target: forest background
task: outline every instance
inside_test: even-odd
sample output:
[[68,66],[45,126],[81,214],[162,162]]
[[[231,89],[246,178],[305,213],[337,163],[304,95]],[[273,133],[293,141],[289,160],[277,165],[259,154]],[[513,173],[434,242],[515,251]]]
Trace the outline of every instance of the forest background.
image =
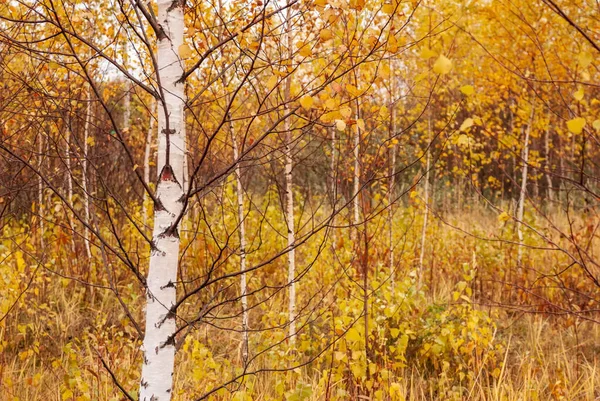
[[593,400],[599,396],[598,355],[600,147],[599,84],[600,6],[593,0],[385,1],[380,0],[184,1],[9,0],[0,5],[0,399],[5,400],[488,400]]

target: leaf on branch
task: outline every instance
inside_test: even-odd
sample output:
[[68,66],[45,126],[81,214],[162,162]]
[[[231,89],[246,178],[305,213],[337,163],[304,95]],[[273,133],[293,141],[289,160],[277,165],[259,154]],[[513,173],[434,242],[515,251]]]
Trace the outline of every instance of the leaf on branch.
[[428,59],[433,57],[437,54],[435,52],[430,49],[426,47],[421,50],[420,57],[423,59]]
[[578,117],[567,121],[567,127],[570,132],[574,134],[580,134],[583,130],[586,124],[585,118],[581,117]]
[[307,110],[311,109],[314,103],[314,99],[311,96],[307,95],[300,99],[300,103],[303,108]]
[[449,73],[452,68],[452,61],[443,55],[440,55],[436,61],[433,66],[433,71],[438,74],[445,74]]
[[587,68],[591,63],[593,60],[593,56],[589,52],[583,51],[578,54],[577,59],[578,64],[583,68]]
[[460,88],[460,90],[463,94],[467,96],[472,96],[470,95],[474,94],[474,87],[471,85],[465,85]]
[[474,121],[472,118],[468,118],[464,120],[459,129],[461,131],[465,131],[469,128],[474,125]]
[[193,55],[192,50],[188,44],[183,44],[179,46],[178,51],[180,58],[185,59],[189,58]]

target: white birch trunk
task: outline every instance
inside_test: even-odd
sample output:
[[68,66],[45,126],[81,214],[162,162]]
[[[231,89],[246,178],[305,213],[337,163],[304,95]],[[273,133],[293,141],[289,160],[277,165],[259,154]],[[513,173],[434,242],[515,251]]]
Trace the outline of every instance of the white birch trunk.
[[88,228],[90,221],[90,207],[87,176],[88,152],[88,147],[89,129],[91,114],[91,100],[89,90],[87,96],[87,103],[85,116],[84,129],[83,151],[82,170],[82,183],[84,207],[84,219],[85,225],[83,234],[85,247],[88,260],[91,260],[92,257],[90,245],[90,236]]
[[291,153],[291,148],[292,136],[288,119],[285,123],[286,136],[285,153],[285,175],[286,209],[286,219],[288,231],[288,248],[290,249],[288,253],[288,270],[289,302],[288,310],[289,320],[289,334],[290,344],[295,344],[296,326],[296,295],[295,272],[295,250],[293,247],[295,243],[294,201],[293,196],[293,161]]
[[[243,189],[241,179],[241,171],[240,164],[237,162],[235,169],[236,190],[238,209],[239,230],[240,252],[240,271],[242,272],[240,278],[240,286],[242,309],[242,357],[245,363],[248,359],[249,351],[248,316],[247,289],[246,274],[246,246],[245,219],[245,210],[243,196]],[[232,139],[234,160],[239,159],[239,152],[233,129],[230,124],[230,128]]]
[[[354,141],[354,167],[353,190],[353,221],[352,238],[354,242],[358,241],[358,226],[360,222],[359,200],[360,180],[360,129],[357,123]],[[356,112],[356,120],[360,120],[360,113],[357,99]]]
[[[424,197],[424,217],[421,236],[421,246],[419,260],[419,268],[417,281],[420,287],[423,280],[423,276],[424,272],[423,263],[425,250],[427,229],[428,222],[429,208],[429,185],[430,179],[431,157],[431,153],[429,148],[427,151],[426,163],[426,167]],[[428,140],[431,141],[431,115],[428,118]],[[428,143],[428,147],[430,147],[432,143]]]
[[[150,181],[150,168],[151,146],[152,142],[153,132],[155,128],[155,117],[152,115],[150,115],[149,129],[148,129],[145,147],[144,158],[144,181],[148,184]],[[149,200],[149,196],[146,192],[144,196],[143,209],[143,223],[145,227],[147,225]],[[151,106],[151,110],[155,109]]]
[[67,117],[65,133],[65,163],[67,168],[67,172],[66,176],[67,180],[67,198],[69,206],[73,206],[73,185],[71,167],[70,145],[71,139],[71,119],[70,112],[68,117]]
[[[336,129],[335,127],[331,129],[331,147],[330,170],[330,188],[331,204],[332,214],[337,204],[336,191]],[[332,249],[334,249],[336,245],[336,232],[334,227],[332,230]],[[332,215],[331,225],[335,227],[335,215]]]
[[180,242],[176,218],[182,211],[184,194],[183,190],[185,147],[185,129],[184,108],[185,100],[184,85],[176,82],[183,74],[183,66],[178,54],[178,49],[183,43],[184,15],[182,1],[158,0],[158,22],[164,31],[164,35],[159,34],[158,43],[158,66],[164,97],[159,100],[158,125],[159,130],[157,170],[159,174],[155,197],[160,201],[154,207],[153,248],[151,252],[147,282],[146,326],[142,349],[143,353],[143,362],[139,401],[163,401],[171,399],[171,394],[174,368],[176,319],[171,308],[176,302],[176,286]]
[[[389,237],[389,270],[392,293],[395,293],[395,255],[394,250],[395,246],[394,241],[394,224],[393,220],[394,214],[394,196],[395,176],[396,150],[396,145],[394,144],[391,149],[390,163],[389,176],[390,174],[388,193],[388,215]],[[392,114],[392,126],[394,126],[393,119],[393,111]],[[392,133],[396,131],[392,128]]]
[[[43,193],[44,185],[41,174],[38,174],[38,209],[39,219],[40,237],[40,241],[41,249],[44,249],[45,246],[44,237],[45,228],[43,214],[44,204]],[[41,173],[43,169],[43,137],[40,133],[38,136],[38,171]]]
[[389,267],[390,281],[392,294],[395,294],[395,257],[394,250],[395,246],[394,241],[394,225],[393,220],[394,212],[393,208],[394,200],[395,170],[396,158],[396,146],[393,142],[396,128],[395,121],[394,105],[395,89],[395,81],[394,66],[390,60],[390,76],[391,78],[390,105],[389,109],[390,113],[389,139],[392,146],[390,150],[389,171],[388,200],[388,216],[389,238]]
[[[295,271],[295,234],[294,211],[293,184],[293,161],[291,148],[293,137],[289,117],[284,121],[284,129],[286,133],[285,144],[285,184],[286,206],[286,220],[288,232],[288,274],[289,296],[288,314],[289,324],[289,342],[292,347],[295,343],[296,338],[296,294]],[[286,14],[286,23],[285,28],[288,56],[291,60],[292,54],[291,7],[288,7]],[[288,113],[288,106],[291,90],[291,77],[286,78],[284,93],[284,113]],[[289,0],[286,4],[289,6]]]
[[525,132],[525,141],[521,156],[524,164],[522,170],[520,193],[517,208],[517,234],[519,243],[517,253],[517,265],[520,272],[522,271],[522,261],[523,235],[522,223],[524,215],[524,206],[527,188],[528,170],[529,140],[535,113],[535,97],[531,105],[531,112],[527,128]]

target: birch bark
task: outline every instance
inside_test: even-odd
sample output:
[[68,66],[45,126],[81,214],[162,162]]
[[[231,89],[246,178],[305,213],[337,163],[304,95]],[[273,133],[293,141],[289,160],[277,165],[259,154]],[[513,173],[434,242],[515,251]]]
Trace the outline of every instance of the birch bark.
[[527,188],[528,172],[529,141],[529,140],[535,114],[535,98],[534,96],[531,106],[531,111],[527,128],[525,132],[525,141],[521,156],[523,163],[520,192],[517,209],[517,231],[519,244],[517,252],[517,265],[521,273],[522,270],[522,250],[524,237],[523,233],[522,224],[524,213],[524,206]]
[[[296,329],[296,294],[295,271],[295,248],[294,250],[295,238],[294,207],[293,188],[293,160],[291,147],[293,139],[289,118],[284,121],[285,139],[285,184],[286,206],[286,220],[288,232],[288,271],[289,303],[288,308],[289,330],[288,335],[291,346],[295,343]],[[288,7],[286,13],[286,23],[285,27],[286,43],[288,53],[288,57],[291,61],[292,55],[291,7]],[[284,95],[284,113],[288,113],[288,104],[290,99],[291,87],[291,78],[287,77],[285,82]]]
[[177,224],[177,219],[183,208],[184,190],[185,130],[184,108],[185,100],[184,85],[177,82],[183,74],[183,64],[178,55],[178,49],[183,44],[184,16],[183,12],[184,2],[180,0],[158,0],[158,21],[163,31],[158,33],[157,77],[161,85],[158,115],[158,128],[159,128],[157,169],[159,173],[156,191],[157,204],[154,205],[154,223],[152,247],[147,280],[147,295],[145,335],[143,343],[143,361],[139,401],[163,401],[171,399],[171,394],[174,368],[176,319],[172,307],[176,302],[176,285],[180,242]]
[[[150,163],[152,139],[153,133],[155,129],[155,117],[151,115],[150,118],[149,128],[147,134],[144,156],[144,179],[146,183],[150,183]],[[143,212],[143,221],[144,227],[147,223],[148,213],[147,209],[149,201],[149,197],[147,192],[144,197]],[[151,106],[151,110],[155,109]]]
[[88,154],[89,130],[92,106],[91,105],[90,93],[88,90],[86,101],[87,102],[84,126],[83,154],[82,167],[82,184],[84,207],[84,220],[85,224],[84,231],[84,239],[86,254],[89,260],[91,260],[90,235],[88,228],[90,221],[90,205],[88,183]]

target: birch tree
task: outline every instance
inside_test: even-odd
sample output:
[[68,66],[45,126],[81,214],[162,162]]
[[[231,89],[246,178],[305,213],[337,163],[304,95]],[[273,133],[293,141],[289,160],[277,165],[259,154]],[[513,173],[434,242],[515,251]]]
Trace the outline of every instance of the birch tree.
[[152,249],[147,279],[146,329],[142,349],[144,355],[139,393],[139,400],[144,401],[156,401],[171,400],[171,395],[175,353],[175,342],[176,320],[171,308],[177,303],[176,288],[180,241],[178,227],[183,210],[184,192],[185,125],[184,109],[185,103],[184,85],[179,81],[184,71],[178,52],[183,43],[184,15],[183,11],[184,3],[180,1],[158,0],[158,22],[161,28],[157,33],[158,45],[156,73],[161,84],[158,108],[158,150],[156,200],[154,207],[154,223]]

